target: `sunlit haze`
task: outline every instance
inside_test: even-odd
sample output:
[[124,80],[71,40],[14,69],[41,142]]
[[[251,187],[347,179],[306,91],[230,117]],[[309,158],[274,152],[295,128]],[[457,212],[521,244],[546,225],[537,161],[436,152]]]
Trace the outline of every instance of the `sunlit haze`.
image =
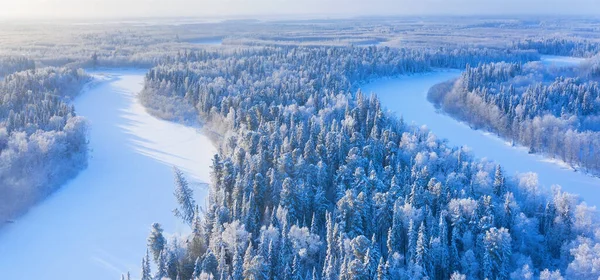
[[600,13],[600,3],[596,0],[484,0],[358,0],[245,0],[107,0],[0,0],[0,17],[5,19],[20,18],[102,18],[137,17],[210,16],[261,15],[342,15],[346,16],[359,15],[422,15],[438,14],[442,15],[499,14],[582,14],[591,15]]

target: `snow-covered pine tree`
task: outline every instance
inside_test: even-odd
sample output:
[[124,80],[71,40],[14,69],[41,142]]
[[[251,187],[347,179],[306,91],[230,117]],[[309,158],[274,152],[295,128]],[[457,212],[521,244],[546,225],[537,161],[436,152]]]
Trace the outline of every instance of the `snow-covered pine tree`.
[[148,246],[153,256],[154,262],[158,262],[161,253],[166,246],[167,242],[163,235],[163,229],[159,223],[153,223],[151,227],[151,231],[147,241]]
[[181,219],[186,223],[191,226],[193,222],[196,204],[193,196],[193,192],[183,174],[181,170],[174,166],[175,184],[175,191],[174,193],[179,205],[179,207],[173,210],[174,214]]

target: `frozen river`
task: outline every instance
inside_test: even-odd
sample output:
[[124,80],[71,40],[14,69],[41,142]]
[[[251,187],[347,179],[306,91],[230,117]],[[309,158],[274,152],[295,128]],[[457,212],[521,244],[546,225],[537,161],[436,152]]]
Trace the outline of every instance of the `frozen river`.
[[78,114],[87,118],[90,124],[90,154],[89,167],[56,193],[0,232],[0,274],[2,279],[120,279],[120,274],[130,270],[133,276],[138,276],[150,226],[154,222],[160,222],[167,232],[182,233],[190,230],[173,217],[172,210],[177,206],[173,194],[173,166],[177,166],[187,174],[195,187],[199,202],[203,201],[205,185],[200,183],[209,181],[209,167],[216,150],[208,138],[193,128],[157,119],[149,115],[137,100],[136,94],[142,89],[145,71],[137,70],[130,71],[117,70],[94,74],[96,78],[103,81],[77,98],[75,104]]
[[[375,92],[381,100],[382,104],[392,111],[402,115],[406,122],[418,125],[425,125],[440,138],[446,138],[453,146],[468,146],[475,156],[492,160],[501,164],[508,174],[513,175],[517,173],[534,172],[538,174],[539,182],[548,189],[553,185],[560,185],[565,190],[579,195],[590,205],[600,205],[600,179],[575,171],[564,164],[536,154],[529,154],[527,149],[523,147],[514,147],[502,139],[493,134],[484,131],[471,129],[467,124],[457,121],[449,116],[437,111],[427,99],[427,92],[431,86],[458,77],[461,72],[456,70],[449,70],[430,73],[406,76],[390,79],[383,79],[372,82],[362,87],[363,92]],[[581,59],[553,56],[551,57],[543,57],[542,62],[548,65],[563,66],[580,63]]]

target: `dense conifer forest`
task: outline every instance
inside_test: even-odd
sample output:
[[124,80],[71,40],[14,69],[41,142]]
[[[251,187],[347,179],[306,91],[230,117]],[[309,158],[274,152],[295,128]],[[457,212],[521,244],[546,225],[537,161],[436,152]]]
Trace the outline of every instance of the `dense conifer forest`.
[[528,147],[531,152],[540,152],[559,159],[572,165],[597,174],[600,169],[600,89],[597,81],[589,71],[590,65],[584,65],[577,69],[549,69],[538,63],[524,65],[512,63],[491,63],[474,67],[468,66],[460,78],[452,85],[438,87],[429,93],[429,99],[450,114],[468,122],[474,127],[491,130],[510,140]]
[[522,41],[520,41],[514,44],[517,49],[528,49],[537,50],[539,53],[544,54],[564,56],[589,57],[596,55],[600,50],[600,43],[584,39],[578,38],[560,37],[562,38],[554,37],[550,37],[548,38],[541,38],[529,39]]
[[[135,252],[147,243],[140,270],[124,274],[123,279],[163,280],[314,279],[598,279],[600,275],[600,224],[595,206],[588,206],[579,195],[539,183],[537,173],[508,173],[509,166],[476,157],[467,147],[456,147],[422,126],[414,126],[388,110],[376,95],[360,89],[370,81],[465,70],[457,80],[438,85],[427,96],[441,111],[476,128],[489,130],[536,153],[561,160],[592,175],[600,172],[600,89],[600,42],[596,20],[586,18],[524,17],[509,18],[401,17],[304,20],[226,20],[215,22],[186,19],[146,19],[127,22],[5,23],[0,31],[0,228],[13,230],[0,233],[0,251],[12,241],[32,241],[39,253],[47,242],[84,234],[64,250],[74,255],[40,264],[39,271],[81,267],[97,269],[98,264],[115,275],[134,267],[126,254],[111,247]],[[174,231],[169,222],[153,223],[146,241],[132,222],[106,213],[130,214],[141,221],[157,213],[137,213],[136,205],[151,201],[156,208],[173,203],[166,197],[152,200],[133,195],[142,187],[159,192],[159,182],[150,187],[128,178],[158,179],[162,169],[172,167],[167,158],[187,163],[189,150],[205,149],[198,138],[208,135],[219,152],[213,156],[206,200],[197,179],[185,169],[174,168],[174,195],[178,206],[172,213],[183,224],[185,235]],[[109,86],[93,92],[107,95],[91,111],[110,133],[90,140],[88,124],[71,102],[83,91],[105,81]],[[18,218],[88,167],[96,172],[63,191],[76,202],[70,209],[56,203],[39,211],[52,214]],[[586,58],[580,66],[567,68],[546,67],[540,60],[544,54]],[[177,138],[169,133],[185,131],[183,155],[160,149],[154,136]],[[23,255],[14,250],[0,264],[8,275],[22,275]],[[68,220],[89,204],[98,216],[116,222],[100,224],[95,217]],[[95,181],[102,176],[116,178],[113,182],[132,200]],[[122,174],[105,167],[118,161],[137,174]],[[102,150],[113,158],[92,153],[94,141],[114,145]],[[39,230],[54,224],[59,231]],[[105,142],[108,137],[119,136],[114,142]],[[13,269],[12,254],[19,256]],[[40,239],[25,232],[39,232]],[[145,73],[143,91],[139,82]]]
[[[13,73],[5,77],[0,83],[0,194],[0,222],[16,217],[32,205],[48,195],[86,166],[88,152],[87,147],[85,120],[75,114],[73,106],[65,102],[79,93],[85,83],[91,78],[81,70],[62,68],[42,68]],[[8,61],[26,62],[24,66],[15,66],[11,69],[31,67],[27,61],[17,59]]]
[[480,53],[488,61],[512,61],[520,63],[537,58],[527,53],[474,50],[463,57],[459,51],[437,54],[385,48],[319,48],[287,47],[238,52],[229,54],[183,53],[171,62],[150,69],[141,98],[157,115],[173,119],[175,112],[197,113],[206,126],[219,134],[220,153],[214,156],[209,201],[203,208],[192,199],[192,189],[180,172],[176,172],[175,194],[181,206],[175,213],[192,228],[190,236],[166,240],[159,224],[154,224],[148,241],[149,252],[143,260],[142,279],[345,279],[462,279],[466,278],[521,279],[534,274],[546,279],[558,279],[563,275],[583,279],[591,275],[584,252],[596,243],[595,227],[591,223],[591,210],[576,197],[556,189],[549,195],[541,191],[534,174],[506,178],[501,166],[475,159],[462,149],[450,146],[425,129],[410,126],[384,110],[377,97],[353,90],[369,78],[427,71],[434,67],[460,67],[481,60],[472,54]]

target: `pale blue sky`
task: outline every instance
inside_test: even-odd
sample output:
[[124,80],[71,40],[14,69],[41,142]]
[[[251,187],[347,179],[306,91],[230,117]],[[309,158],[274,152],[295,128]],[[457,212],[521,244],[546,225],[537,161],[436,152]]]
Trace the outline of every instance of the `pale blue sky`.
[[573,14],[600,15],[600,0],[0,0],[0,18],[35,17],[81,18],[94,17],[141,17],[164,16],[208,16],[237,15],[280,15],[284,14],[325,15],[376,15],[435,14]]

